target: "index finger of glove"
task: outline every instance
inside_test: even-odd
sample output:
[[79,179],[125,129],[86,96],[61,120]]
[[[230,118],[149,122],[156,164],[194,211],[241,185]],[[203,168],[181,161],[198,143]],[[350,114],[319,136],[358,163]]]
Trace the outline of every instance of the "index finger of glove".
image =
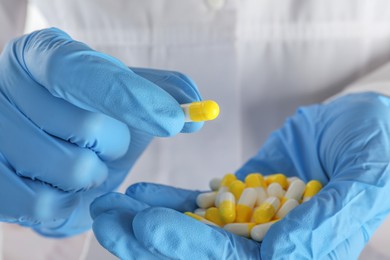
[[48,90],[53,96],[61,98],[79,107],[90,111],[103,113],[125,123],[130,126],[155,136],[171,136],[181,131],[184,124],[184,114],[178,102],[166,92],[151,82],[137,75],[118,60],[102,53],[96,52],[84,44],[73,40],[67,34],[57,29],[53,28],[35,32],[16,41],[17,49],[17,56],[21,65],[31,76],[37,82]]

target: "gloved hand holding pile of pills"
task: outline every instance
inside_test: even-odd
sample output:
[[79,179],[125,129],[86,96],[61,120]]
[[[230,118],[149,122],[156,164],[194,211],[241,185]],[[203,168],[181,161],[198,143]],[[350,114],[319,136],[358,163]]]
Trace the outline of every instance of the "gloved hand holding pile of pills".
[[301,203],[303,203],[307,201],[321,190],[322,185],[319,181],[311,180],[306,184],[300,179],[296,177],[292,177],[288,178],[284,175],[279,173],[266,176],[263,176],[259,173],[253,173],[246,176],[245,182],[238,180],[234,174],[228,174],[224,176],[222,180],[217,178],[210,181],[210,187],[212,191],[199,194],[196,201],[199,208],[193,212],[185,212],[185,214],[198,220],[206,224],[221,227],[228,231],[238,235],[250,238],[257,241],[262,241],[272,224],[281,219]]

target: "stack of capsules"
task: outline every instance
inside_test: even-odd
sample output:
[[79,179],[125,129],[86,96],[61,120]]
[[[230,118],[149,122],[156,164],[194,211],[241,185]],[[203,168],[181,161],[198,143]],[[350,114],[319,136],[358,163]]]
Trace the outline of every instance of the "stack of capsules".
[[209,225],[222,227],[229,232],[258,241],[262,241],[270,227],[276,222],[281,219],[301,203],[308,201],[312,197],[320,191],[322,184],[318,181],[314,180],[310,181],[306,184],[297,177],[292,177],[288,178],[282,174],[274,174],[264,177],[259,173],[251,173],[245,178],[245,182],[238,180],[234,174],[228,174],[224,176],[222,180],[217,178],[210,181],[210,187],[212,191],[199,194],[196,201],[199,208],[194,213],[190,212],[185,212],[185,214]]

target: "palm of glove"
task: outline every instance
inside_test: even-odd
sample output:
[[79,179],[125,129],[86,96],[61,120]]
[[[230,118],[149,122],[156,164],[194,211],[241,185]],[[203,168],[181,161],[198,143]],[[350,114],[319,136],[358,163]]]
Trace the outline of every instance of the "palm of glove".
[[94,51],[84,44],[75,41],[62,31],[53,28],[35,32],[21,37],[10,42],[0,57],[0,221],[12,222],[31,227],[42,234],[50,236],[66,236],[82,232],[91,227],[89,205],[93,199],[107,192],[112,191],[120,184],[134,163],[154,136],[170,136],[180,132],[192,132],[200,128],[201,124],[184,124],[184,117],[178,102],[185,103],[199,100],[200,96],[192,81],[178,73],[174,72],[140,69],[131,70],[119,61],[109,56]]
[[302,108],[292,117],[288,119],[283,127],[272,134],[258,154],[246,163],[236,174],[241,179],[251,172],[260,172],[264,174],[282,172],[290,176],[297,176],[305,181],[316,179],[327,185],[315,197],[296,208],[282,220],[272,226],[262,244],[227,233],[221,229],[202,224],[178,212],[195,210],[195,199],[198,192],[151,184],[137,184],[130,187],[125,195],[112,193],[96,200],[91,207],[91,213],[94,220],[94,231],[100,243],[113,253],[124,259],[157,256],[162,258],[189,259],[195,258],[206,259],[270,259],[289,258],[318,259],[327,258],[350,259],[356,258],[374,231],[388,213],[390,206],[386,201],[390,192],[389,170],[390,146],[390,126],[389,99],[372,93],[365,93],[341,97],[330,103]]

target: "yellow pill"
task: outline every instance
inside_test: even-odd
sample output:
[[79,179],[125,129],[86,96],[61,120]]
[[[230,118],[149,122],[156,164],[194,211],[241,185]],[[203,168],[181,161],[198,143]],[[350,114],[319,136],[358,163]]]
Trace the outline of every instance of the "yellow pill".
[[216,224],[211,222],[200,216],[191,212],[185,212],[184,214],[203,223],[208,225],[217,226]]
[[186,104],[182,104],[181,106],[185,115],[185,122],[199,122],[204,121],[213,120],[218,117],[219,113],[219,105],[214,101],[210,100],[206,100],[204,101],[194,102]]
[[205,219],[206,219],[222,227],[224,224],[221,217],[219,213],[219,209],[215,207],[210,207],[212,208],[208,208],[205,213]]
[[232,182],[231,183],[229,187],[229,192],[231,192],[234,196],[237,202],[239,200],[241,195],[245,188],[245,184],[241,181],[240,180],[236,180]]
[[223,177],[223,178],[221,182],[220,187],[229,187],[232,182],[238,179],[236,177],[234,174],[230,173],[229,173],[227,174]]
[[255,189],[253,188],[246,188],[239,199],[236,208],[236,222],[241,223],[249,222],[251,218],[254,205],[255,205],[257,197],[257,193]]
[[253,214],[253,219],[255,223],[260,224],[268,222],[273,218],[277,211],[280,205],[280,200],[276,197],[269,197],[258,207],[255,210]]
[[247,175],[245,179],[245,183],[247,187],[253,187],[251,188],[262,187],[266,187],[266,184],[264,178],[261,174],[257,173],[252,173],[248,175]]
[[251,232],[252,228],[257,224],[254,223],[230,223],[232,224],[228,224],[223,227],[226,230],[232,233],[237,235],[246,237],[250,237]]
[[315,180],[310,180],[306,185],[306,187],[303,196],[303,202],[305,202],[309,200],[315,195],[322,189],[322,185],[319,181]]
[[229,192],[225,192],[221,194],[221,195],[219,203],[219,213],[223,222],[227,224],[227,223],[231,223],[235,221],[236,215],[236,210],[235,199],[233,194]]
[[288,185],[288,181],[286,176],[280,173],[276,174],[274,174],[266,177],[265,182],[266,180],[267,185],[271,184],[271,183],[275,182],[279,183],[282,187],[283,189],[287,189]]

